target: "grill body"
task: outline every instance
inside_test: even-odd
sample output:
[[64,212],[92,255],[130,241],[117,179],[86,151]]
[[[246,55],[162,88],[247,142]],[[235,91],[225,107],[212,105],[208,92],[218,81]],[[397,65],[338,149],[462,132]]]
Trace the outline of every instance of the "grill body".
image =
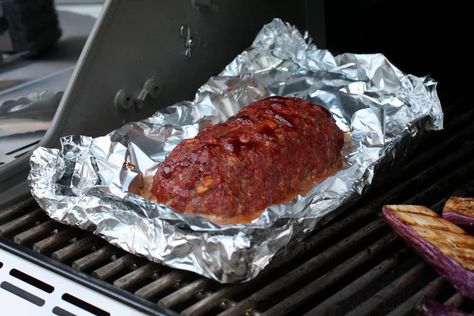
[[474,111],[459,105],[446,107],[447,125],[443,132],[421,136],[420,146],[404,159],[397,162],[378,176],[372,189],[356,204],[318,231],[311,234],[305,241],[293,244],[275,258],[270,267],[258,278],[248,283],[235,285],[222,285],[189,272],[174,270],[132,255],[106,243],[100,238],[89,233],[57,223],[48,218],[30,198],[25,197],[8,206],[2,207],[0,213],[0,234],[3,246],[20,252],[35,261],[48,262],[49,268],[61,271],[75,280],[81,280],[97,290],[107,291],[120,300],[140,306],[149,312],[163,312],[161,308],[188,315],[205,315],[218,314],[229,315],[254,314],[277,315],[289,314],[342,315],[349,313],[356,315],[374,314],[407,315],[413,314],[416,305],[426,296],[470,312],[474,309],[474,303],[462,297],[444,280],[400,241],[383,221],[380,215],[381,205],[389,203],[411,203],[427,205],[439,212],[450,195],[474,195],[473,171],[474,127],[468,123],[474,119]]
[[[473,173],[474,169],[474,111],[463,98],[451,103],[442,99],[446,118],[445,131],[420,136],[416,139],[417,147],[388,166],[378,170],[374,183],[361,200],[303,241],[294,243],[277,255],[269,267],[257,279],[244,284],[222,285],[189,272],[172,269],[124,252],[90,233],[60,224],[48,218],[30,197],[26,183],[28,154],[0,167],[0,247],[3,254],[0,258],[0,284],[10,283],[44,301],[44,307],[79,308],[98,314],[114,313],[115,309],[98,299],[89,299],[84,290],[62,289],[60,281],[47,277],[50,272],[140,312],[155,314],[214,315],[413,315],[417,305],[425,296],[471,313],[474,309],[474,302],[465,299],[399,240],[382,220],[380,210],[383,204],[413,203],[427,205],[439,212],[450,195],[474,195]],[[310,30],[316,38],[323,15],[318,17],[321,1],[294,2],[291,6],[270,1],[198,1],[114,0],[108,2],[81,56],[51,128],[40,144],[55,147],[60,136],[77,133],[96,136],[118,127],[125,121],[142,119],[157,110],[151,104],[167,105],[179,100],[190,98],[197,87],[214,74],[249,44],[262,24],[277,16]],[[15,265],[5,260],[13,254],[49,272],[43,273],[40,268],[28,269],[25,262]],[[17,290],[7,291],[4,286],[0,288],[33,304],[29,295]],[[55,288],[51,293],[42,289],[43,283]],[[59,303],[48,303],[60,296]]]

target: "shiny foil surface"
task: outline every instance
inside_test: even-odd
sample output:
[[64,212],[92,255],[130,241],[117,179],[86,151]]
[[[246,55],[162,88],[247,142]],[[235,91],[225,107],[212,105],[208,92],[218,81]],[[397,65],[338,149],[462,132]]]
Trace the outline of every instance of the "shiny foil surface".
[[[216,77],[212,78],[196,92],[195,100],[181,102],[163,109],[143,121],[130,123],[102,137],[70,136],[61,139],[61,149],[37,148],[31,158],[31,172],[29,178],[32,194],[44,210],[55,220],[92,231],[109,242],[128,251],[175,268],[189,270],[223,283],[241,282],[253,279],[267,266],[276,253],[291,241],[300,239],[342,210],[341,206],[356,200],[371,183],[376,165],[394,159],[406,143],[422,130],[440,130],[443,124],[443,114],[436,92],[436,82],[429,78],[404,74],[380,54],[344,54],[336,56],[313,45],[307,35],[303,35],[294,27],[275,18],[260,31],[250,48],[239,55]],[[181,214],[164,205],[158,205],[128,191],[130,185],[143,178],[153,176],[157,167],[177,144],[185,139],[194,137],[205,124],[222,122],[248,104],[271,95],[295,96],[323,105],[332,113],[339,127],[346,133],[347,141],[344,150],[346,164],[344,168],[315,186],[304,196],[297,196],[287,204],[269,206],[259,218],[247,224],[217,226],[202,217]]]

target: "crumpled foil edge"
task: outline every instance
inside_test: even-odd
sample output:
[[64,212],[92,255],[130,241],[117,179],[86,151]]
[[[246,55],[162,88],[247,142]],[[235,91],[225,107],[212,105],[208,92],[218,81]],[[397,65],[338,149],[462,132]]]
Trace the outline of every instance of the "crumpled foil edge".
[[[219,76],[212,78],[199,89],[194,100],[177,103],[140,122],[129,123],[103,137],[69,136],[61,139],[61,149],[37,148],[30,159],[31,169],[29,180],[33,196],[50,217],[64,223],[90,230],[115,245],[127,251],[175,268],[192,271],[223,283],[242,282],[255,278],[268,264],[276,253],[294,239],[302,239],[330,216],[342,211],[341,205],[347,205],[357,199],[372,181],[375,167],[383,160],[394,159],[400,149],[401,140],[415,137],[420,130],[437,130],[442,128],[443,114],[436,92],[436,82],[428,77],[422,78],[404,74],[380,54],[365,55],[345,54],[334,56],[326,50],[317,49],[308,38],[291,25],[276,19],[263,27],[250,48],[235,58]],[[155,204],[127,191],[131,183],[140,176],[152,176],[156,167],[179,142],[186,138],[194,137],[204,125],[223,121],[251,102],[270,95],[280,95],[300,97],[325,106],[334,116],[340,128],[351,137],[344,150],[348,166],[318,184],[306,196],[298,196],[288,204],[269,206],[261,217],[246,225],[216,225],[199,216],[190,216],[175,212],[166,206]]]

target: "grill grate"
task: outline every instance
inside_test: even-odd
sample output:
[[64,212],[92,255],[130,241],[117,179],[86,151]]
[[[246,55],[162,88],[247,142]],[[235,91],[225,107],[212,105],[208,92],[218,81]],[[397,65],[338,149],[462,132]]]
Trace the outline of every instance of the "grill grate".
[[384,175],[375,180],[374,189],[337,219],[303,241],[293,245],[284,253],[278,255],[267,270],[253,282],[236,285],[221,285],[190,272],[174,270],[127,253],[86,232],[57,223],[48,218],[30,198],[7,208],[0,209],[0,236],[13,241],[95,278],[161,306],[186,315],[272,315],[295,314],[319,315],[366,314],[410,315],[414,313],[414,306],[425,296],[469,312],[474,311],[474,303],[462,297],[399,240],[383,222],[379,213],[382,203],[421,203],[440,211],[447,197],[455,193],[474,194],[474,184],[470,175],[474,174],[474,127],[470,124],[474,117],[474,111],[457,106],[445,109],[448,120],[445,132],[425,136],[421,145],[410,155],[411,159],[396,164],[390,169],[379,173]]

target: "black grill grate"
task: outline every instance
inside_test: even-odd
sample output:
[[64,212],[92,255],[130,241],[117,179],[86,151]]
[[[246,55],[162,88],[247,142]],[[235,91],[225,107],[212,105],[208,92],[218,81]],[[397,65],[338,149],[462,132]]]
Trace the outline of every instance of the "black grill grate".
[[279,254],[268,269],[254,281],[238,285],[222,285],[189,272],[174,270],[127,253],[86,232],[57,223],[48,218],[30,198],[10,207],[0,209],[0,236],[51,258],[84,273],[164,307],[186,315],[209,315],[213,314],[232,315],[281,315],[285,314],[332,315],[409,315],[414,313],[414,306],[426,296],[469,312],[474,311],[474,303],[462,297],[399,240],[383,222],[379,213],[382,203],[420,203],[440,210],[448,197],[454,193],[474,195],[473,175],[474,171],[474,126],[470,126],[474,116],[474,112],[457,105],[446,109],[447,122],[446,131],[425,136],[419,147],[403,161],[381,172],[371,191],[354,206],[345,211],[342,215],[302,242],[292,245],[285,253]]

